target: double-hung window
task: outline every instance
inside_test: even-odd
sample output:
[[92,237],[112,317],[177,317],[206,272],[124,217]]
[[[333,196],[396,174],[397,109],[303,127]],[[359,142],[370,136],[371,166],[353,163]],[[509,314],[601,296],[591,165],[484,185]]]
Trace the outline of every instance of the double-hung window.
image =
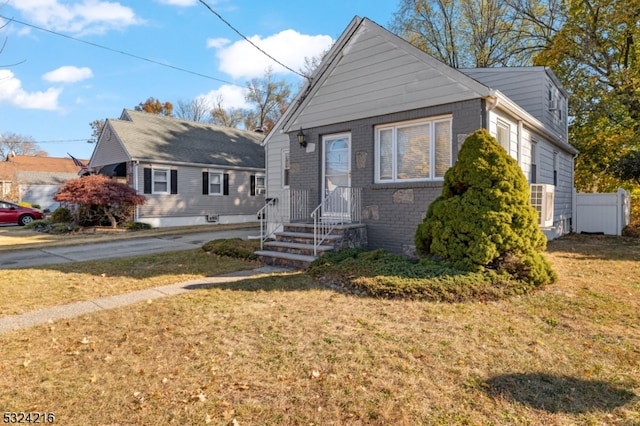
[[168,194],[170,187],[169,188],[170,180],[170,170],[168,169],[152,168],[153,184],[153,194]]
[[209,171],[209,195],[223,195],[223,173],[216,171]]
[[421,181],[442,180],[446,171],[451,167],[452,159],[452,134],[450,117],[440,117],[436,118],[384,125],[376,127],[375,156],[375,183],[386,183],[408,181]]

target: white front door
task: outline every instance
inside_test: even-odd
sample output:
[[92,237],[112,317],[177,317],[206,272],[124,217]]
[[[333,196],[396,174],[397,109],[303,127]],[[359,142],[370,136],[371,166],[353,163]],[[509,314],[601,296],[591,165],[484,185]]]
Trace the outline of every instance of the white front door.
[[[328,200],[322,213],[323,217],[335,217],[346,218],[350,213],[350,196],[351,174],[351,142],[349,133],[323,136],[323,171],[322,189],[323,199],[333,192],[334,196]],[[341,189],[336,191],[336,187]]]

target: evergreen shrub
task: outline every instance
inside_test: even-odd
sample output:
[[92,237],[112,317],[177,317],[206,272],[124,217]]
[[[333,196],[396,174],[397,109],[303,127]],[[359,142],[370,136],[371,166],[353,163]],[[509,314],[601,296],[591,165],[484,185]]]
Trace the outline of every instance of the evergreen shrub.
[[556,275],[542,253],[546,248],[546,237],[537,225],[537,211],[531,206],[528,181],[517,163],[497,142],[486,129],[481,129],[470,135],[465,141],[459,152],[457,162],[446,172],[442,193],[429,207],[423,223],[419,225],[415,235],[416,248],[419,254],[436,259],[444,259],[456,266],[472,271],[491,270],[508,273],[515,278],[533,285],[540,285],[556,281]]

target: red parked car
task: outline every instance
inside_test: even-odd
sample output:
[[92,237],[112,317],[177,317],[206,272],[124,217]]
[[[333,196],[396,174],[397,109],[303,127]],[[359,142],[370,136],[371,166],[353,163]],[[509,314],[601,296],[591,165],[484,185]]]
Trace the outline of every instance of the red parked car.
[[25,207],[12,203],[4,201],[0,201],[0,224],[17,224],[23,226],[35,220],[43,219],[44,215],[43,212],[37,209]]

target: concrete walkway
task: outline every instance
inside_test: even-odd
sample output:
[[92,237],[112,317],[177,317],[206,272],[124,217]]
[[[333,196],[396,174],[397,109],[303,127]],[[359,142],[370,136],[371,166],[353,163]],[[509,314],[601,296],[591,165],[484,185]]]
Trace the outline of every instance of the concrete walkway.
[[21,329],[62,319],[72,318],[87,314],[129,305],[143,301],[152,300],[180,294],[200,288],[204,288],[217,284],[235,282],[263,275],[287,271],[289,269],[267,266],[255,269],[235,272],[213,277],[209,277],[158,287],[105,297],[87,301],[83,301],[51,307],[29,312],[23,314],[4,317],[0,317],[0,333]]

